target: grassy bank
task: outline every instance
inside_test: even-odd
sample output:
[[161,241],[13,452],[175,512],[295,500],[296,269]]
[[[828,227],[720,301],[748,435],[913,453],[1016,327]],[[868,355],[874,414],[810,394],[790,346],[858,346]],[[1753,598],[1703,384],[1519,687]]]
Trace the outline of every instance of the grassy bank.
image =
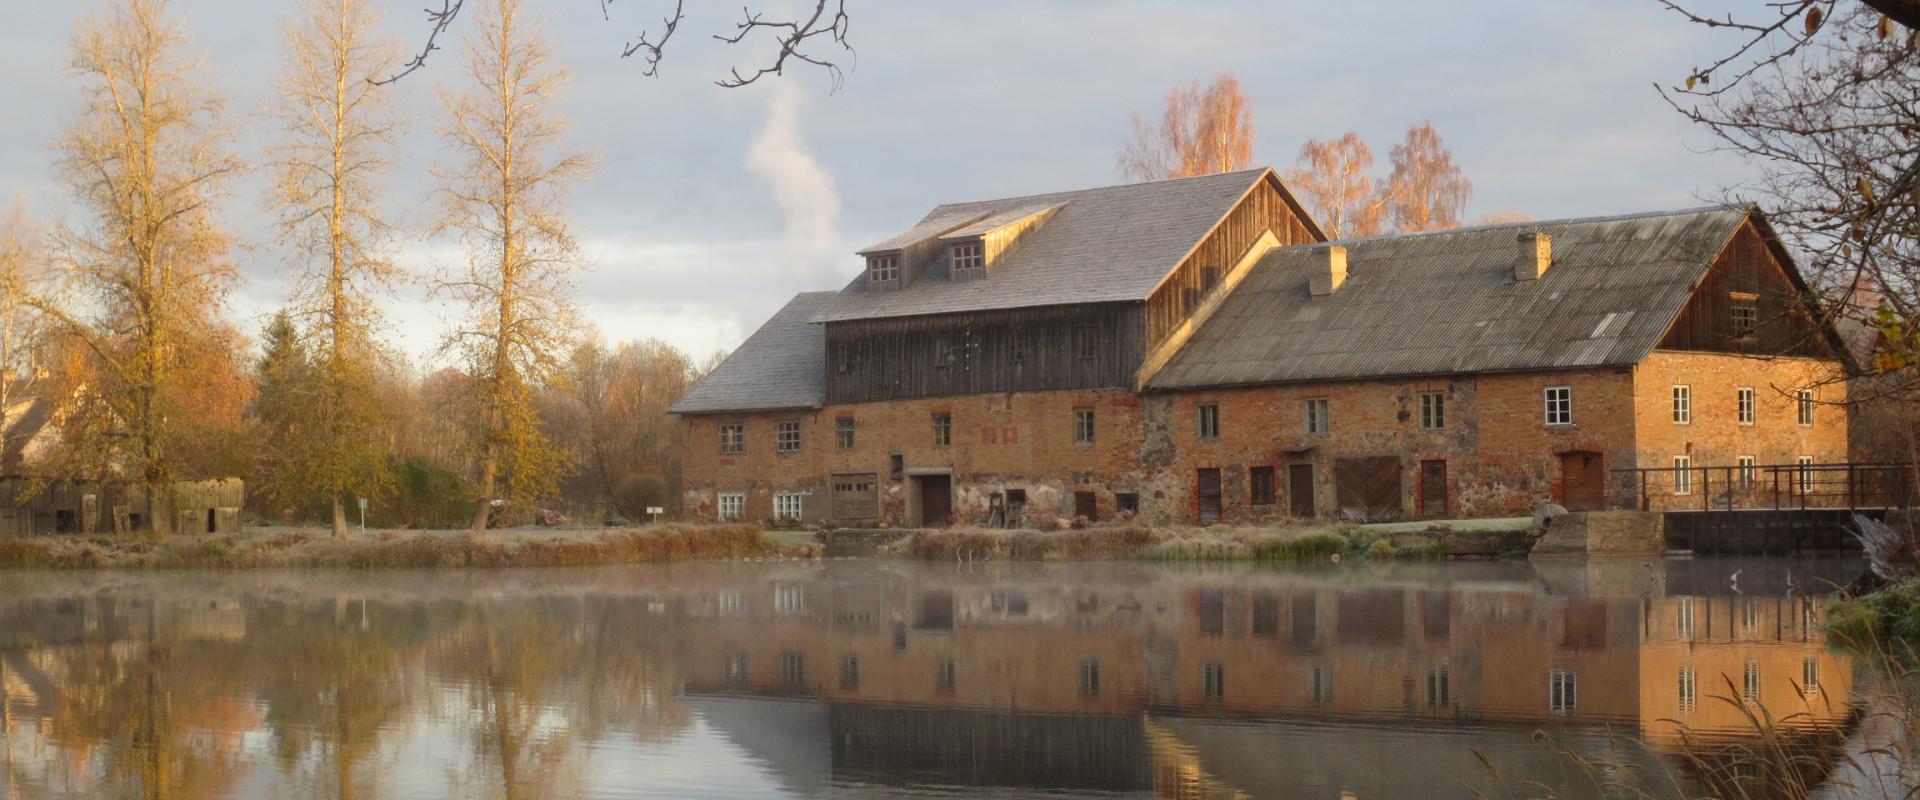
[[918,532],[881,550],[881,554],[937,561],[1007,560],[1025,561],[1138,559],[1143,560],[1194,561],[1261,560],[1303,562],[1359,557],[1375,559],[1434,559],[1445,553],[1439,539],[1413,535],[1383,536],[1349,528],[1302,527],[1220,528],[1155,528],[1120,526],[1061,531],[1011,531],[980,529],[954,529]]
[[145,569],[298,567],[373,568],[562,566],[814,554],[812,545],[769,536],[756,525],[668,526],[577,532],[538,530],[508,530],[479,535],[448,531],[386,531],[337,537],[323,530],[256,529],[228,536],[179,536],[163,538],[75,537],[0,539],[0,568],[79,569],[118,568]]

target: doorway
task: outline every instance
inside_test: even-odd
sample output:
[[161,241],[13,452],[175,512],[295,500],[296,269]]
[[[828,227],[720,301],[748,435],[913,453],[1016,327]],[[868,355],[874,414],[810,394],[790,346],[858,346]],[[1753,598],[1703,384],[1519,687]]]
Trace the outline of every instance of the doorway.
[[1560,455],[1562,493],[1562,505],[1570,511],[1584,511],[1599,510],[1604,507],[1605,474],[1603,457],[1600,453],[1587,451],[1574,451]]
[[1420,464],[1420,514],[1427,516],[1446,516],[1448,512],[1448,486],[1445,460],[1422,460]]
[[1291,516],[1309,520],[1315,516],[1315,506],[1313,478],[1313,466],[1309,463],[1291,464],[1288,469],[1288,487]]
[[929,528],[945,527],[951,524],[952,498],[952,479],[950,475],[921,475],[911,477],[919,500],[919,518],[916,522],[918,527]]
[[1222,498],[1220,469],[1214,468],[1202,468],[1197,471],[1197,497],[1199,522],[1204,525],[1218,522],[1222,516]]

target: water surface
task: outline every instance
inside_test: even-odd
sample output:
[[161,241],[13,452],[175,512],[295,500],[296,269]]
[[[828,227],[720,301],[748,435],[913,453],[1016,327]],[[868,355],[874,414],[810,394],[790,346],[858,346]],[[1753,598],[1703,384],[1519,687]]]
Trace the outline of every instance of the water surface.
[[[1856,728],[1855,667],[1825,647],[1816,622],[1834,587],[1859,575],[1858,560],[1632,560],[1294,567],[1132,564],[927,565],[876,561],[741,563],[467,572],[0,573],[0,735],[5,736],[0,798],[156,798],[1419,797],[1499,793],[1475,752],[1484,753],[1510,785],[1537,781],[1567,798],[1600,795],[1555,747],[1567,748],[1637,781],[1674,787],[1699,780],[1704,761],[1680,759],[1682,726],[1715,746],[1752,741],[1750,713],[1763,708],[1793,736],[1820,743]],[[1829,757],[1816,745],[1807,778],[1822,781]]]

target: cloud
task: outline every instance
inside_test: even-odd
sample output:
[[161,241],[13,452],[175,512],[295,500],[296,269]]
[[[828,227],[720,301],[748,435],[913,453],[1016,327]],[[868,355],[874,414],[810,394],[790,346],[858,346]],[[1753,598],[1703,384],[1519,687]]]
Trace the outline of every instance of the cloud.
[[833,275],[841,247],[836,225],[842,208],[832,176],[815,157],[804,138],[800,120],[802,96],[798,87],[787,81],[775,81],[769,89],[766,123],[747,150],[745,167],[767,187],[782,210],[785,222],[785,255],[791,259],[793,271],[803,275],[827,277]]

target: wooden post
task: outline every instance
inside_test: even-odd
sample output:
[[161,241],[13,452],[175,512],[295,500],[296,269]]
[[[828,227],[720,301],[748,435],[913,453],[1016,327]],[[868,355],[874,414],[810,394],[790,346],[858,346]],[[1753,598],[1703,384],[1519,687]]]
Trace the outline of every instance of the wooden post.
[[1644,467],[1640,471],[1640,504],[1642,512],[1650,510],[1650,498],[1648,492],[1648,473]]

